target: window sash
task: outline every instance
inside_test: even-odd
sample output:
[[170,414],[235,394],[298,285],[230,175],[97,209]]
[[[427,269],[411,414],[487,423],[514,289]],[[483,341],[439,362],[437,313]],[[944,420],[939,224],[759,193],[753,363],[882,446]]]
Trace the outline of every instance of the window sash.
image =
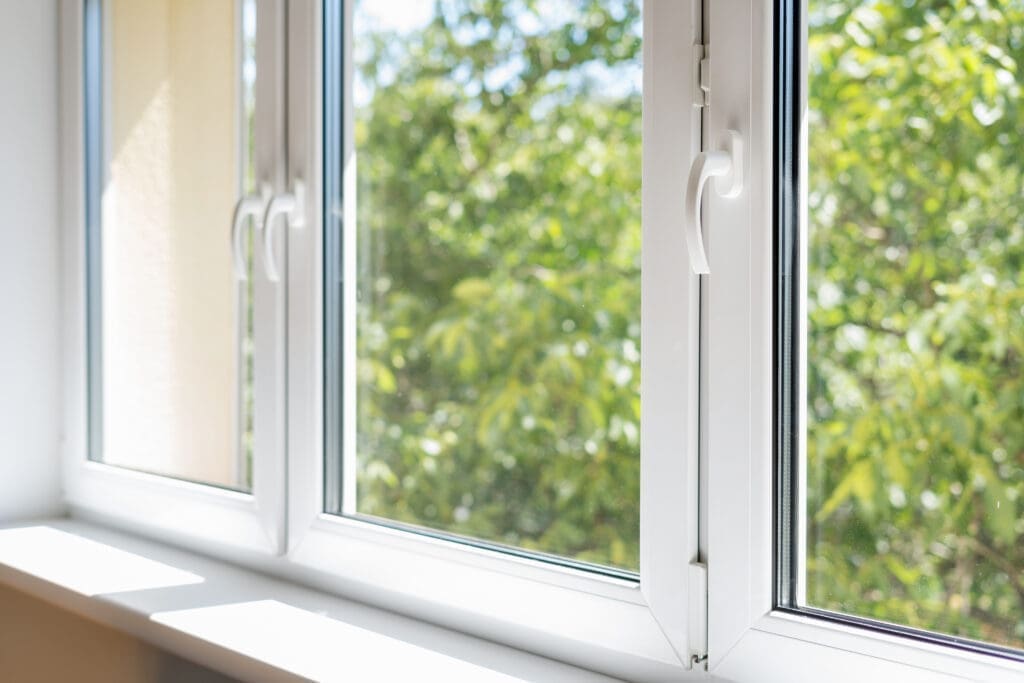
[[[275,553],[283,545],[284,412],[283,329],[284,295],[279,289],[257,277],[255,300],[256,347],[265,350],[256,356],[256,423],[253,491],[247,493],[136,471],[94,460],[102,454],[102,395],[99,376],[99,254],[96,243],[99,232],[99,189],[103,181],[104,67],[102,33],[107,0],[85,0],[63,3],[60,16],[61,44],[62,154],[63,240],[65,369],[64,480],[66,501],[74,512],[106,519],[120,525],[157,536],[194,538],[198,542]],[[260,76],[257,80],[255,127],[257,176],[273,180],[283,160],[283,115],[273,104],[282,102],[283,72],[283,8],[271,0],[258,0],[257,60]],[[224,236],[228,235],[231,217],[225,217]]]
[[[545,562],[323,512],[326,468],[325,451],[325,342],[351,347],[353,339],[325,329],[325,305],[339,294],[324,290],[325,235],[315,230],[290,234],[288,365],[289,369],[289,562],[318,571],[326,583],[345,593],[357,587],[362,598],[435,623],[473,632],[540,653],[624,677],[664,677],[690,667],[691,639],[703,636],[689,627],[691,605],[684,585],[689,563],[697,558],[697,278],[677,265],[687,261],[676,199],[699,143],[699,110],[692,106],[697,74],[691,60],[700,29],[698,3],[655,0],[644,5],[644,123],[642,301],[642,401],[646,408],[641,426],[641,540],[639,584]],[[289,167],[316,177],[327,162],[321,152],[324,140],[341,140],[351,149],[351,130],[332,130],[322,117],[331,93],[320,86],[333,73],[322,65],[324,45],[319,15],[335,20],[352,12],[352,0],[290,4],[289,121],[313,122],[314,136],[328,126],[325,139],[306,139],[309,158],[290,157]],[[345,161],[331,171],[344,175],[334,183],[352,183],[351,169]],[[328,213],[322,194],[311,210]],[[350,402],[348,395],[336,390],[329,400]],[[351,52],[351,34],[341,36],[346,54]],[[290,137],[289,152],[304,154]],[[335,438],[332,448],[351,447]],[[351,30],[351,22],[340,21],[344,30]],[[302,102],[314,102],[310,112]]]
[[[711,194],[705,197],[704,222],[711,249],[711,269],[704,320],[709,341],[707,359],[708,498],[709,578],[709,672],[733,680],[863,680],[872,676],[884,680],[1001,680],[1024,674],[1019,662],[835,620],[779,608],[779,599],[789,587],[779,586],[778,473],[775,458],[781,435],[776,430],[779,316],[775,308],[778,216],[790,221],[803,204],[791,187],[779,187],[775,181],[786,168],[778,148],[793,150],[806,138],[804,92],[787,135],[778,135],[775,116],[779,85],[774,73],[795,55],[801,68],[806,64],[805,45],[778,40],[786,22],[775,23],[783,10],[800,10],[789,30],[803,31],[804,4],[799,0],[778,0],[770,3],[708,2],[706,20],[714,48],[710,63],[711,103],[706,120],[705,140],[714,140],[725,128],[737,128],[747,139],[749,182],[740,198],[726,201]],[[799,157],[792,157],[791,176],[805,177]],[[799,85],[806,75],[793,71]]]
[[[323,70],[322,164],[325,193],[321,209],[324,218],[323,247],[324,385],[324,512],[453,542],[628,580],[638,580],[638,573],[630,569],[579,560],[550,551],[527,549],[487,538],[468,536],[439,527],[409,523],[359,511],[356,487],[358,458],[366,454],[357,454],[357,382],[357,315],[356,280],[359,273],[357,239],[355,148],[353,138],[355,110],[351,95],[354,79],[352,6],[341,2],[325,2],[323,11],[325,18],[322,36]],[[685,426],[692,432],[696,432],[696,424]],[[698,303],[694,300],[687,303],[695,309]],[[342,205],[334,204],[340,196]]]

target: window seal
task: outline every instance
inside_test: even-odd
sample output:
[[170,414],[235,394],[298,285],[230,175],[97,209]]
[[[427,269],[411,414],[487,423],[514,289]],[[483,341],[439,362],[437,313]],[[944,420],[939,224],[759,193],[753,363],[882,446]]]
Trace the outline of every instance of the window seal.
[[812,607],[807,606],[798,608],[776,607],[778,613],[812,617],[830,623],[855,627],[881,634],[896,636],[909,639],[917,642],[940,646],[971,653],[992,656],[1012,662],[1024,662],[1024,652],[1007,647],[906,626],[889,622]]
[[102,0],[85,0],[83,7],[82,35],[83,47],[82,57],[83,159],[85,238],[85,316],[87,419],[87,458],[99,462],[103,454],[102,320],[102,230],[101,193],[105,155],[103,130],[104,98],[104,28]]

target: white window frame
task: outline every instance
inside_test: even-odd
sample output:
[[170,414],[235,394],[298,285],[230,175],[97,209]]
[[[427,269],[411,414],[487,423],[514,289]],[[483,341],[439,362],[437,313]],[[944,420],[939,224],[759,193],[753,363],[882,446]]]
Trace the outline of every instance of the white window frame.
[[[269,311],[257,334],[257,439],[270,445],[258,454],[253,496],[126,470],[87,460],[82,0],[61,0],[61,113],[64,328],[64,480],[66,501],[75,515],[96,519],[440,624],[591,669],[635,680],[677,680],[703,677],[704,663],[693,666],[692,655],[708,653],[707,670],[729,680],[935,680],[946,674],[979,681],[1024,678],[1020,663],[775,610],[773,604],[773,263],[773,19],[777,0],[706,0],[702,19],[698,2],[644,1],[643,329],[641,564],[639,583],[594,574],[323,513],[322,149],[322,3],[318,0],[259,0],[259,84],[272,83],[272,94],[257,97],[262,154],[256,171],[281,194],[300,178],[308,184],[305,229],[278,230],[277,254],[287,262],[282,286],[259,279],[257,297]],[[701,112],[692,105],[699,89],[695,54],[702,22],[707,45],[710,104],[703,111],[703,147],[712,148],[726,129],[737,129],[744,137],[746,184],[740,198],[727,200],[705,192],[704,219],[712,272],[700,282],[690,272],[681,223],[683,184],[701,143]],[[707,612],[699,581],[688,587],[691,563],[708,559]],[[698,363],[698,291],[704,306],[700,335],[706,350]],[[701,444],[697,444],[697,378],[701,372]],[[698,479],[703,481],[704,512],[698,528]]]
[[[318,573],[320,581],[331,588],[395,610],[592,669],[632,678],[674,679],[691,668],[692,654],[704,652],[703,596],[691,605],[686,584],[690,563],[697,560],[697,372],[698,280],[685,268],[686,254],[677,204],[689,166],[699,148],[700,110],[694,107],[697,73],[691,57],[700,32],[698,1],[648,0],[643,7],[644,125],[642,300],[642,381],[640,578],[634,582],[388,528],[371,522],[324,513],[322,254],[321,235],[314,230],[294,232],[289,236],[289,525],[288,560]],[[320,6],[292,2],[291,26],[294,31],[289,63],[289,120],[304,122],[289,140],[291,173],[313,178],[321,166],[320,143],[308,131],[321,132]],[[345,131],[345,187],[354,187],[350,129]],[[320,216],[323,195],[317,186],[306,214]],[[317,150],[306,160],[296,156],[296,150]],[[351,16],[352,0],[344,0],[345,16]],[[351,53],[351,35],[346,35],[344,52]]]
[[[774,153],[774,19],[779,0],[716,0],[706,4],[709,32],[711,103],[705,115],[705,141],[715,141],[728,128],[738,129],[747,141],[748,186],[738,199],[724,200],[709,192],[704,203],[705,228],[710,249],[711,273],[707,280],[707,404],[708,446],[709,672],[734,681],[982,680],[987,681],[1024,680],[1024,663],[774,609],[773,600],[774,561],[773,432],[773,317]],[[806,68],[806,40],[802,40],[800,66]],[[806,87],[802,87],[800,112],[806,111]],[[799,17],[806,17],[806,0],[800,1]],[[801,137],[806,141],[806,120],[801,116]],[[806,83],[806,72],[801,72],[799,83]]]
[[[255,438],[252,493],[243,493],[109,465],[89,459],[89,361],[87,357],[86,192],[84,37],[85,3],[81,0],[63,0],[59,12],[61,43],[60,63],[62,198],[63,317],[64,355],[63,481],[65,502],[74,514],[107,521],[140,532],[205,548],[278,554],[284,543],[284,384],[284,295],[282,289],[260,276],[255,281],[255,373]],[[281,90],[283,82],[283,5],[272,0],[258,0],[256,135],[261,142],[255,150],[256,177],[279,187],[284,125]],[[107,0],[98,0],[102,26],[108,21]],[[231,226],[227,216],[223,227],[226,240]],[[102,69],[107,70],[110,61],[104,55]]]

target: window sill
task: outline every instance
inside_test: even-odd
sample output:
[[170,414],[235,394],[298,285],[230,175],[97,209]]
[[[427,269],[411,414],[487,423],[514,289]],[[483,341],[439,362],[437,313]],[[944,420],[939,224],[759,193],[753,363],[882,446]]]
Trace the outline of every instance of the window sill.
[[412,680],[424,677],[440,680],[505,681],[608,681],[613,680],[587,671],[267,576],[239,567],[77,520],[50,519],[32,523],[9,524],[0,529],[0,583],[129,634],[180,656],[244,680]]

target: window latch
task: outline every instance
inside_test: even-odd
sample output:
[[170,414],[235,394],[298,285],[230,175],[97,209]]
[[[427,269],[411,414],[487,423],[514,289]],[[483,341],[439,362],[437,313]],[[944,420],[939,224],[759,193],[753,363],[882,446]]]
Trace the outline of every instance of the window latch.
[[701,216],[701,204],[704,186],[711,177],[716,177],[716,189],[719,195],[725,198],[736,198],[742,192],[744,180],[743,167],[743,147],[742,138],[736,130],[727,130],[723,138],[722,145],[725,150],[707,151],[698,154],[692,165],[686,189],[685,206],[686,223],[685,234],[692,269],[695,274],[709,274],[709,265],[704,243]]
[[233,214],[231,234],[231,243],[233,268],[236,279],[244,282],[247,278],[247,269],[243,252],[243,238],[246,218],[253,217],[252,229],[257,232],[261,229],[261,222],[270,194],[270,187],[266,184],[262,184],[260,194],[251,194],[240,198],[236,204]]
[[302,180],[295,180],[293,188],[293,192],[275,195],[267,205],[263,219],[263,261],[266,275],[269,281],[274,282],[280,281],[273,246],[273,230],[276,218],[280,215],[284,215],[290,228],[302,228],[305,224],[305,186]]

